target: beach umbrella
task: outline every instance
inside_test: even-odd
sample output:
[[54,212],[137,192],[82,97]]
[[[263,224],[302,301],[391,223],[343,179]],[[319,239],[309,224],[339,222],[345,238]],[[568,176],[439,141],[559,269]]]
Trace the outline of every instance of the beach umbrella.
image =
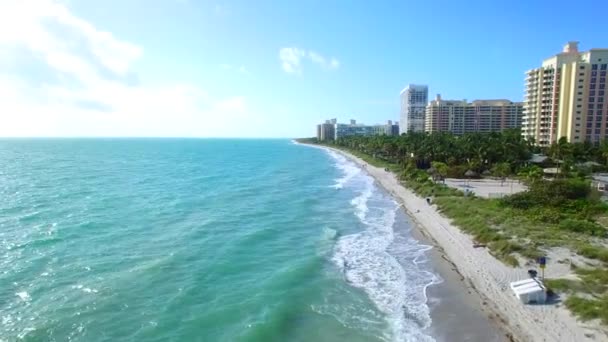
[[469,170],[465,172],[465,177],[467,177],[467,185],[469,185],[470,179],[471,178],[477,176],[477,174],[476,172],[472,170]]

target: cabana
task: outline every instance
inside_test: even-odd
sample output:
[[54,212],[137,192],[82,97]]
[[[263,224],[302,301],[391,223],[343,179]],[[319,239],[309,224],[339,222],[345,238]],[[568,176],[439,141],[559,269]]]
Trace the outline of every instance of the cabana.
[[545,303],[547,298],[546,288],[541,281],[534,278],[527,279],[513,282],[509,285],[513,291],[518,299],[524,304],[534,303],[541,304]]

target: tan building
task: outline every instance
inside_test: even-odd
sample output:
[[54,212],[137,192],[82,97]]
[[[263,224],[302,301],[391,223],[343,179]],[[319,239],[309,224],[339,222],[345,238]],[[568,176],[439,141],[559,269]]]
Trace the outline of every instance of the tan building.
[[570,142],[579,142],[588,141],[596,144],[608,136],[607,121],[608,114],[606,88],[606,75],[608,64],[608,49],[594,49],[584,52],[578,52],[578,42],[568,42],[562,52],[543,61],[542,67],[526,71],[526,82],[524,105],[524,116],[522,124],[522,134],[527,139],[533,139],[538,145],[546,146],[565,136]]
[[429,102],[426,108],[425,121],[425,131],[430,133],[435,132],[448,132],[459,135],[467,133],[478,132],[498,132],[506,129],[519,128],[521,125],[523,113],[523,103],[506,100],[476,100],[470,103],[465,100],[442,100],[440,95],[437,95],[436,99]]

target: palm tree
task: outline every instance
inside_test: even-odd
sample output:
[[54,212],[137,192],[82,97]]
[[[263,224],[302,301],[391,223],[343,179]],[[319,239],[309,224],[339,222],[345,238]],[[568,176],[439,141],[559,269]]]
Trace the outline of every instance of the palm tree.
[[608,140],[603,140],[601,144],[599,149],[601,153],[601,157],[605,160],[607,166],[608,164]]

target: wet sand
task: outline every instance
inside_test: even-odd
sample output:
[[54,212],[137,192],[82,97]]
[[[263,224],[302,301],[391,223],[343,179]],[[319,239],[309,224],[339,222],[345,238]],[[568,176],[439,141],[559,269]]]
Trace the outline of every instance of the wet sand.
[[416,223],[401,209],[396,218],[396,231],[409,229],[411,235],[422,243],[433,246],[427,253],[429,260],[429,265],[433,272],[439,275],[443,280],[440,284],[432,285],[427,288],[428,304],[431,309],[431,315],[433,322],[429,330],[430,334],[440,342],[466,341],[501,342],[510,340],[506,332],[501,328],[501,324],[489,310],[485,309],[480,297],[470,285],[466,283],[466,279],[459,273],[453,263],[451,263],[443,253],[441,248],[420,230]]

